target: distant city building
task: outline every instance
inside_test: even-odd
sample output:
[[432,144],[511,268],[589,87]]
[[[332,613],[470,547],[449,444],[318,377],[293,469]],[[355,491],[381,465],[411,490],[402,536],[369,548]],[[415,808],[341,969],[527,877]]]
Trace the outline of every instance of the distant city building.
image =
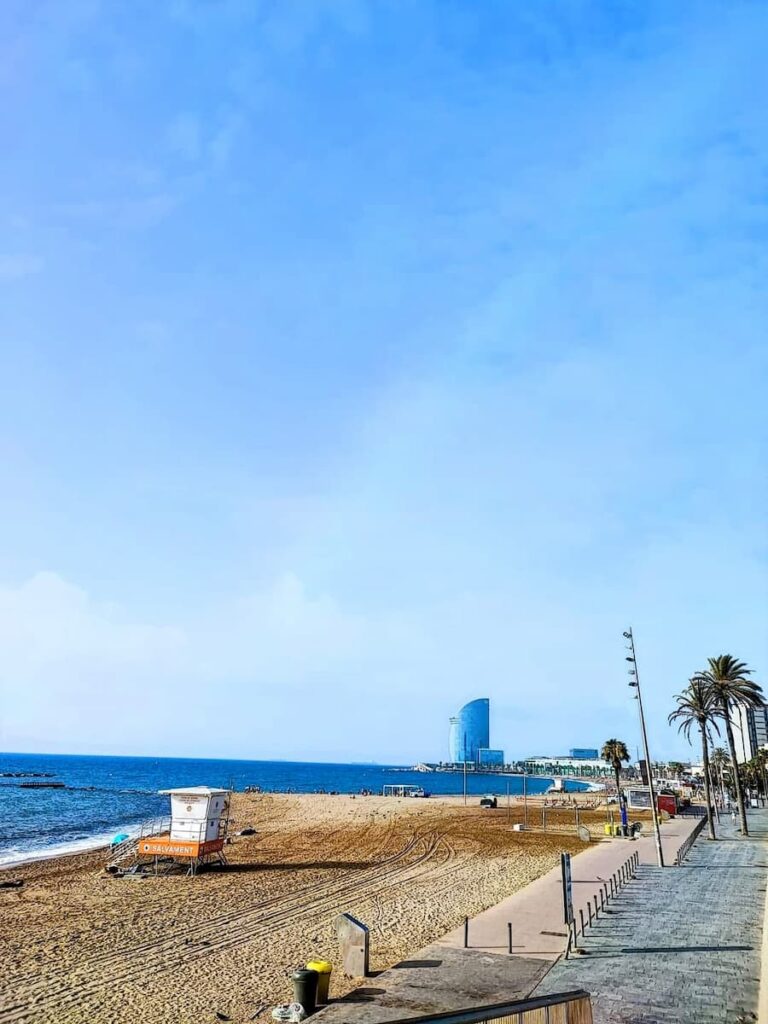
[[599,760],[599,751],[595,748],[571,748],[569,752],[569,756],[574,759],[583,760]]
[[480,748],[488,749],[490,728],[489,717],[489,698],[480,698],[465,704],[456,716],[450,719],[449,740],[449,759],[450,763],[477,762]]
[[499,749],[479,748],[478,753],[478,766],[504,766],[504,751]]
[[757,708],[748,708],[738,707],[732,714],[731,719],[733,727],[737,759],[741,763],[751,760],[759,751],[768,745],[768,704]]
[[613,770],[611,765],[600,759],[586,759],[569,757],[545,756],[531,756],[520,763],[524,771],[531,774],[566,776],[613,777]]

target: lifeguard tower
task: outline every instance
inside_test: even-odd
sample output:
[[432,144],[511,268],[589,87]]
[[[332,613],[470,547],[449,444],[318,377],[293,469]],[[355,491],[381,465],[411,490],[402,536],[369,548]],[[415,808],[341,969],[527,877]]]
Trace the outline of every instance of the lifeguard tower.
[[231,792],[227,790],[199,786],[180,789],[163,790],[158,792],[171,798],[171,816],[169,830],[139,837],[137,851],[139,858],[153,857],[156,869],[160,859],[177,861],[188,864],[188,874],[194,875],[198,868],[213,861],[226,863],[223,851],[228,829]]

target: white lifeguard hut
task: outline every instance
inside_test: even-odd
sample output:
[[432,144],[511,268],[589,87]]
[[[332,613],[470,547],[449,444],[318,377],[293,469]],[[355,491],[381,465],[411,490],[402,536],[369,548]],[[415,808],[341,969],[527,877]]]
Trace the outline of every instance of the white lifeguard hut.
[[231,791],[197,786],[159,791],[162,795],[169,795],[171,802],[171,816],[169,829],[154,835],[142,836],[138,842],[138,857],[153,857],[156,865],[159,859],[171,859],[188,863],[189,874],[194,875],[199,867],[214,860],[225,863],[223,851],[228,831]]

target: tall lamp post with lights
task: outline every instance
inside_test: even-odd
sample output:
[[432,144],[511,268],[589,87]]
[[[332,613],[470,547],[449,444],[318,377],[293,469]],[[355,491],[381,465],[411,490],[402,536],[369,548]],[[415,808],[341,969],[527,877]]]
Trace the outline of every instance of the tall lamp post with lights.
[[637,664],[633,634],[631,627],[622,634],[628,642],[627,650],[631,653],[626,657],[626,661],[631,663],[629,670],[630,679],[629,686],[636,689],[636,697],[638,704],[644,754],[646,762],[650,801],[653,823],[658,866],[664,867],[664,862],[660,831],[659,819],[653,780],[652,763],[650,758]]

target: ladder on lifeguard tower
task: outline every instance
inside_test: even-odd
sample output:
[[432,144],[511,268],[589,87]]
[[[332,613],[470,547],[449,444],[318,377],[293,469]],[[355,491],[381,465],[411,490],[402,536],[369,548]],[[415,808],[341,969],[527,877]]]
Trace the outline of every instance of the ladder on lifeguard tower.
[[138,849],[139,837],[128,837],[110,849],[110,859],[107,866],[107,870],[115,868],[122,864],[130,858],[134,857]]
[[129,861],[135,862],[138,860],[139,844],[140,840],[170,828],[170,819],[168,815],[158,818],[146,819],[141,824],[137,835],[127,837],[110,849],[110,858],[107,865],[106,870],[110,872]]

